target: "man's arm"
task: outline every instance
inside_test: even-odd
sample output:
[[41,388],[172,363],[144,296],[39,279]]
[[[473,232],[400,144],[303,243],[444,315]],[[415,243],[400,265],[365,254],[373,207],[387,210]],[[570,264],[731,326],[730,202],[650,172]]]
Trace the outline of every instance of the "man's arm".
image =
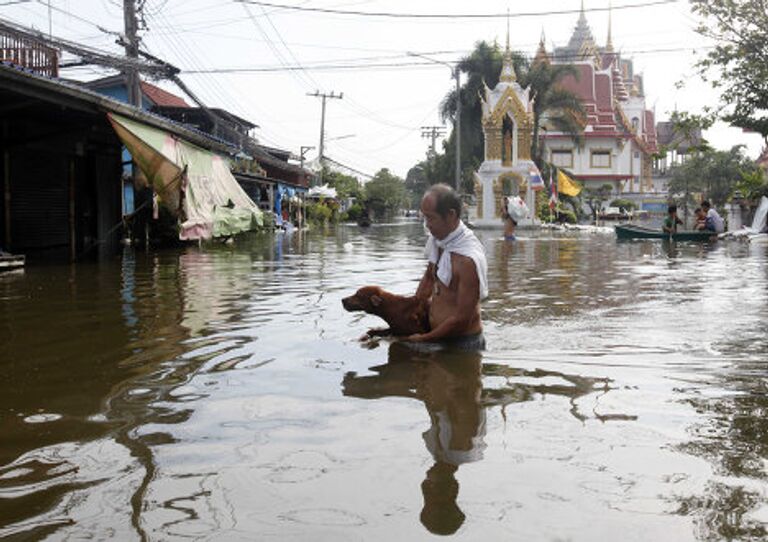
[[424,334],[410,335],[407,340],[419,342],[427,342],[439,340],[448,337],[453,337],[463,335],[476,315],[480,294],[480,286],[476,267],[472,259],[464,256],[457,256],[452,263],[453,271],[453,280],[457,281],[457,300],[455,313],[445,320],[436,328]]
[[434,285],[434,263],[429,263],[421,279],[416,291],[415,296],[421,299],[430,299]]

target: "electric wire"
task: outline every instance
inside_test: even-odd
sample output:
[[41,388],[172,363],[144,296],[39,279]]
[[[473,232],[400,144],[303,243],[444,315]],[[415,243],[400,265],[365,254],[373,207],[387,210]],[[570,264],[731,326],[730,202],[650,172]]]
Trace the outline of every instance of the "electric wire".
[[493,13],[457,14],[439,13],[441,14],[378,12],[372,12],[314,7],[306,7],[265,2],[257,0],[232,0],[238,3],[255,5],[300,12],[318,13],[349,16],[387,18],[439,19],[468,19],[540,17],[545,16],[577,14],[583,12],[603,12],[648,7],[676,3],[680,0],[656,0],[648,2],[605,7],[598,7],[579,9],[556,10],[533,12],[511,13]]

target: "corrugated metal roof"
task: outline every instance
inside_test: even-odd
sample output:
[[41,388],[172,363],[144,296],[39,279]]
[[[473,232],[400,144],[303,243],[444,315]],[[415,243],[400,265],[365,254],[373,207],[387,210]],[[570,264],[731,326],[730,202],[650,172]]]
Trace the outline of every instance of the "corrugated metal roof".
[[240,150],[231,143],[200,131],[109,97],[75,83],[52,77],[42,76],[9,62],[0,61],[0,88],[5,82],[8,90],[18,92],[23,92],[29,96],[54,102],[58,100],[71,100],[82,106],[105,112],[113,112],[169,132],[203,148],[229,154]]

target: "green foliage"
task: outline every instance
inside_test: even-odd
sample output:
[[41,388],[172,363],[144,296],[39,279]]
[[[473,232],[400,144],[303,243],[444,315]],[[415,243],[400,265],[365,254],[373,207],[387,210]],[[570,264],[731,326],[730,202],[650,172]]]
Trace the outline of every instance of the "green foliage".
[[765,0],[690,0],[692,11],[703,18],[696,31],[715,42],[715,46],[696,64],[705,79],[709,79],[712,86],[720,91],[720,100],[722,105],[721,118],[734,125],[760,133],[768,146],[768,11]]
[[316,202],[314,201],[307,202],[305,209],[305,214],[307,222],[317,224],[326,224],[335,221],[335,214],[333,209],[323,199]]
[[523,70],[519,75],[520,84],[524,87],[530,87],[530,97],[533,102],[533,133],[531,155],[536,163],[540,166],[542,162],[541,151],[538,144],[539,133],[542,128],[550,129],[570,134],[577,144],[581,144],[581,137],[586,117],[586,113],[578,96],[560,86],[561,81],[567,76],[578,78],[579,73],[574,65],[557,64],[553,65],[547,62],[535,62],[527,71]]
[[394,175],[387,169],[384,168],[374,175],[373,179],[367,182],[365,186],[365,204],[376,216],[380,217],[393,214],[402,209],[407,200],[406,190],[404,181],[400,178]]
[[334,171],[324,167],[323,174],[323,182],[336,189],[338,197],[343,200],[349,197],[360,198],[362,197],[363,190],[361,185],[357,178]]
[[562,223],[574,224],[578,223],[577,215],[574,210],[563,207],[561,207],[556,210],[556,221]]
[[687,148],[687,153],[696,152],[704,152],[712,149],[707,140],[703,138],[702,132],[710,128],[716,120],[716,117],[710,113],[708,108],[704,108],[707,110],[704,114],[695,114],[684,111],[674,111],[670,113],[670,121],[673,126],[673,137],[671,143],[666,147],[661,147],[659,155],[664,157],[669,149],[676,149],[684,144]]
[[710,199],[715,206],[722,206],[742,179],[744,174],[750,175],[757,170],[757,165],[743,154],[743,145],[733,147],[730,151],[720,151],[710,150],[693,155],[681,165],[675,166],[672,170],[672,177],[669,184],[669,193],[683,196],[686,203],[690,202],[690,193],[701,192],[704,198]]
[[354,203],[356,204],[351,205],[343,215],[342,218],[343,221],[356,221],[362,216],[364,211],[363,207],[358,203]]
[[762,169],[756,169],[754,170],[741,172],[741,178],[735,185],[732,195],[738,195],[747,200],[756,200],[764,196],[768,196],[768,179]]
[[610,202],[609,206],[616,207],[629,211],[636,209],[636,204],[630,200],[621,198],[617,198]]
[[421,198],[428,187],[434,184],[442,182],[454,186],[454,181],[453,164],[448,162],[448,157],[444,154],[435,154],[427,159],[418,163],[409,170],[406,176],[405,185],[407,192],[407,198],[411,208],[418,208]]

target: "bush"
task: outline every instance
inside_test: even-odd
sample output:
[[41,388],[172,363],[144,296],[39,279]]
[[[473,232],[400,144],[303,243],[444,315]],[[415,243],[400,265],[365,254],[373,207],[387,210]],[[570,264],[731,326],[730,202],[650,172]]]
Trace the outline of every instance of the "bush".
[[359,219],[363,214],[363,207],[359,204],[355,203],[348,208],[342,219],[346,221],[355,221]]
[[560,208],[557,213],[557,222],[563,223],[574,224],[578,223],[577,217],[575,212],[570,209]]
[[305,214],[307,222],[318,224],[326,224],[332,221],[334,215],[333,210],[321,202],[315,203],[314,202],[306,204]]

